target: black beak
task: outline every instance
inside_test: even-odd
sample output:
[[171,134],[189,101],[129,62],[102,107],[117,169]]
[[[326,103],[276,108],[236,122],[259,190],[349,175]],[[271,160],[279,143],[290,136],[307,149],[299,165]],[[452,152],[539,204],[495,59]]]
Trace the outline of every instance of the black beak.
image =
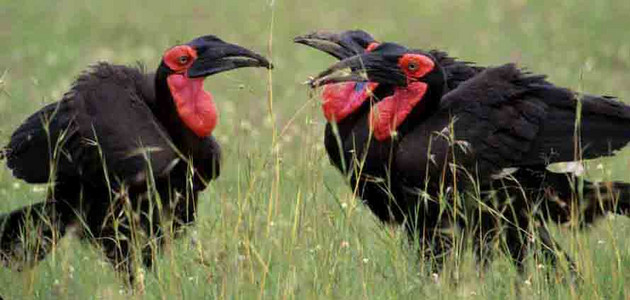
[[272,69],[273,65],[267,59],[261,55],[237,45],[233,44],[227,43],[213,36],[204,36],[191,41],[188,45],[194,48],[197,52],[197,58],[188,70],[188,76],[191,78],[205,77],[222,72],[243,67],[262,67]]
[[349,40],[345,40],[341,34],[321,31],[311,33],[295,37],[294,42],[314,48],[327,53],[341,60],[364,52],[365,49],[360,45]]
[[309,81],[309,85],[314,88],[328,84],[334,83],[351,81],[358,82],[365,82],[367,81],[385,84],[402,85],[406,85],[406,76],[400,69],[397,64],[397,60],[391,60],[377,52],[370,52],[345,59],[333,65]]
[[309,81],[309,85],[313,88],[328,84],[348,81],[363,82],[367,81],[390,85],[403,86],[407,86],[407,77],[399,66],[399,60],[403,55],[412,52],[408,48],[394,43],[382,43],[370,52],[357,55],[347,58],[333,65]]

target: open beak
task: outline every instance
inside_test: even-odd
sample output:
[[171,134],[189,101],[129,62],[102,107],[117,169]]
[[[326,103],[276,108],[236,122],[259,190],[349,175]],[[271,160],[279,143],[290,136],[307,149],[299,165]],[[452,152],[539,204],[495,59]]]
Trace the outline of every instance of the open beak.
[[400,69],[396,63],[389,60],[385,57],[375,52],[370,52],[348,58],[341,61],[333,65],[319,74],[308,82],[311,88],[314,88],[325,85],[335,83],[351,81],[356,82],[364,82],[368,81],[385,84],[404,85],[406,81],[406,76]]
[[216,38],[211,38],[201,37],[190,42],[189,45],[197,51],[197,58],[189,69],[187,74],[191,78],[205,77],[222,72],[234,69],[246,67],[262,67],[272,69],[273,66],[266,58],[261,55],[237,45],[224,42]]
[[344,41],[340,34],[336,33],[322,31],[319,31],[295,37],[294,42],[314,48],[327,53],[341,60],[364,52],[364,49],[359,45],[350,41]]

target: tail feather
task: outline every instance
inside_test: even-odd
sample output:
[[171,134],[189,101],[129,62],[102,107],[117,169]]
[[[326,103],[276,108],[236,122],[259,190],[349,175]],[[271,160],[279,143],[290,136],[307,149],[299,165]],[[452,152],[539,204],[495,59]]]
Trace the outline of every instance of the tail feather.
[[[539,84],[531,87],[530,92],[547,106],[546,115],[542,123],[536,139],[529,152],[531,156],[523,160],[537,162],[541,154],[547,158],[547,163],[572,161],[582,159],[590,159],[605,156],[610,156],[630,143],[630,106],[614,98],[589,95],[585,94],[577,95],[568,90],[550,85]],[[578,114],[578,103],[580,107]]]
[[537,169],[528,169],[522,168],[512,175],[524,189],[529,191],[530,199],[537,199],[539,211],[543,216],[560,224],[576,222],[582,226],[591,224],[610,213],[624,215],[630,217],[630,183],[618,182],[592,182],[576,176],[572,173],[554,173],[543,168]]
[[581,99],[582,107],[580,130],[584,157],[598,157],[603,155],[607,156],[624,147],[630,142],[630,106],[627,105],[613,98],[588,95],[582,95]]
[[586,204],[584,207],[584,220],[587,224],[591,223],[601,216],[607,213],[611,213],[623,215],[630,217],[630,183],[616,182],[611,182],[593,183],[586,181],[585,184],[584,198],[586,199]]
[[47,201],[18,209],[6,214],[0,215],[0,260],[4,263],[12,262],[20,267],[25,264],[30,265],[44,258],[59,238],[63,236],[70,221],[69,217],[58,213],[57,203]]

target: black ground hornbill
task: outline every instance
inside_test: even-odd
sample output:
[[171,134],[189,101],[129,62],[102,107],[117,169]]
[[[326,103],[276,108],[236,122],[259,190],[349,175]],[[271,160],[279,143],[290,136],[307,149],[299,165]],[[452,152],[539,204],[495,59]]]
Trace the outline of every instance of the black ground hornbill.
[[[322,107],[324,115],[327,120],[324,137],[325,148],[332,164],[340,171],[349,177],[349,182],[356,192],[380,219],[387,222],[393,221],[389,207],[388,201],[393,199],[393,189],[389,187],[396,184],[381,179],[388,177],[388,170],[382,162],[389,153],[388,146],[371,140],[367,119],[373,100],[382,99],[392,94],[394,89],[392,85],[369,82],[340,82],[340,83],[324,85],[322,95],[323,100]],[[323,51],[339,59],[345,59],[357,54],[370,51],[380,44],[367,32],[360,30],[352,30],[339,33],[320,31],[296,37],[294,41]],[[466,62],[460,62],[450,57],[444,52],[433,50],[432,54],[439,59],[449,74],[447,84],[454,87],[463,81],[473,76],[482,69]]]
[[[388,176],[371,180],[381,181],[383,197],[359,194],[382,220],[406,224],[411,237],[419,237],[435,256],[450,248],[450,240],[435,233],[453,225],[451,221],[457,219],[458,225],[475,234],[477,254],[486,262],[489,256],[484,246],[495,240],[497,232],[503,232],[507,250],[521,267],[532,227],[541,241],[543,253],[555,261],[559,249],[543,225],[532,221],[545,216],[559,222],[567,221],[574,214],[573,181],[567,174],[552,173],[546,170],[547,163],[575,160],[576,152],[587,158],[609,154],[625,145],[630,138],[627,126],[630,121],[630,109],[615,100],[584,95],[580,98],[583,108],[581,128],[583,151],[573,152],[576,98],[571,91],[550,85],[543,77],[526,74],[511,65],[487,69],[456,61],[440,51],[422,52],[387,43],[373,48],[372,52],[346,59],[323,73],[312,81],[314,86],[343,82],[369,82],[381,89],[388,85],[386,97],[375,97],[376,105],[361,112],[361,125],[353,125],[351,139],[340,134],[341,149],[363,161],[362,170],[370,170],[375,165]],[[612,183],[612,190],[585,181],[585,196],[589,199],[583,207],[587,223],[604,211],[628,213],[630,187],[626,184]],[[457,190],[477,193],[475,199],[483,199],[483,205],[469,205],[471,200],[463,203],[455,219],[445,212],[437,202],[438,197],[451,199]],[[318,35],[324,42],[307,44],[319,48],[332,49],[330,35]],[[312,41],[318,34],[305,35]],[[621,195],[611,195],[610,190]],[[370,177],[374,174],[361,174]]]
[[143,252],[142,259],[147,266],[151,264],[153,244],[159,246],[166,231],[162,225],[171,221],[175,233],[183,225],[192,223],[195,219],[198,193],[206,188],[208,182],[219,175],[220,147],[212,136],[218,117],[212,95],[203,88],[204,77],[242,67],[271,67],[270,63],[262,56],[239,46],[225,42],[214,36],[207,35],[166,50],[155,74],[136,68],[100,63],[79,76],[62,100],[46,106],[28,118],[13,134],[3,153],[14,176],[29,183],[50,183],[46,201],[2,215],[0,247],[4,259],[25,259],[32,262],[43,258],[57,239],[64,235],[70,224],[78,224],[84,235],[102,246],[107,256],[118,269],[130,271],[131,261],[141,256],[131,256],[135,242]]

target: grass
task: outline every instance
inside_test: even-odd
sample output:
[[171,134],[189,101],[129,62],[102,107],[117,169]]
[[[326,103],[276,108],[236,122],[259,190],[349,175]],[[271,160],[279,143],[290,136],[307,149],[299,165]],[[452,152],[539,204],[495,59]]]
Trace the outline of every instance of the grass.
[[[145,292],[136,298],[287,298],[291,299],[318,298],[445,298],[517,298],[515,285],[520,286],[523,298],[562,299],[628,299],[630,282],[630,222],[625,218],[608,218],[589,230],[581,232],[555,227],[552,233],[577,261],[585,282],[578,288],[546,281],[543,272],[531,259],[525,282],[503,256],[498,258],[484,278],[478,278],[470,252],[464,252],[457,286],[446,276],[435,283],[435,278],[422,272],[413,250],[406,245],[404,232],[379,224],[366,207],[357,201],[339,174],[330,166],[323,147],[323,118],[317,102],[300,83],[334,61],[323,54],[292,44],[292,37],[315,29],[366,29],[378,38],[423,48],[435,47],[483,65],[496,65],[513,60],[535,72],[548,74],[552,83],[591,93],[615,95],[626,101],[630,98],[630,41],[627,37],[629,2],[618,0],[593,2],[575,1],[393,1],[232,1],[128,1],[86,2],[74,0],[46,1],[20,1],[0,0],[0,79],[0,137],[4,144],[20,122],[43,104],[59,99],[79,72],[100,59],[127,65],[142,61],[151,69],[157,66],[164,48],[203,34],[211,33],[271,56],[276,68],[272,73],[249,69],[213,76],[206,81],[206,88],[214,93],[221,116],[215,135],[224,147],[222,175],[201,196],[199,221],[186,237],[178,240],[159,256],[156,270],[145,273]],[[69,236],[61,241],[56,251],[34,268],[20,272],[0,268],[0,294],[6,299],[37,298],[124,299],[129,292],[98,250]],[[0,210],[7,211],[45,198],[45,188],[27,185],[12,178],[7,168],[0,169]],[[600,160],[590,165],[589,178],[630,181],[630,150],[612,158]]]

